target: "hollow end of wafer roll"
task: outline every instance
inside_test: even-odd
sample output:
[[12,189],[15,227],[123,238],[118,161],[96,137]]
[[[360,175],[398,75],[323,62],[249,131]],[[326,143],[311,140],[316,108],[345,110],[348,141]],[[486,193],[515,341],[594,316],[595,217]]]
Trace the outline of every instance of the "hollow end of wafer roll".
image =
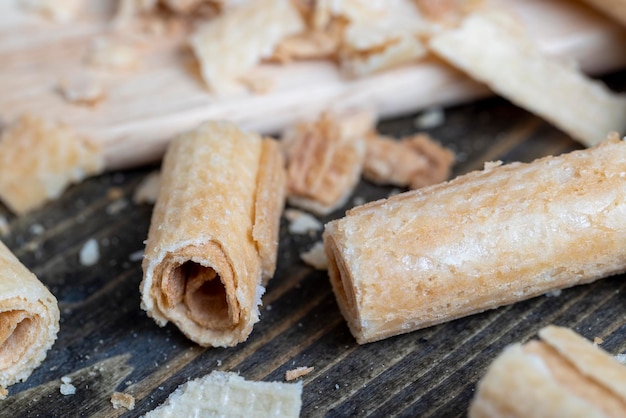
[[16,365],[30,346],[34,343],[36,339],[37,317],[33,317],[27,312],[23,310],[12,310],[0,313],[0,370],[4,370]]
[[59,327],[59,314],[56,308],[56,300],[43,300],[38,303],[29,302],[19,297],[0,301],[0,327],[0,388],[9,386],[20,381],[24,381],[45,358],[48,350],[55,340]]
[[[231,345],[247,337],[247,325],[242,323],[246,314],[237,293],[233,271],[226,256],[218,245],[212,241],[199,245],[190,245],[167,254],[160,264],[153,266],[152,272],[154,283],[152,290],[154,299],[160,312],[170,319],[188,336],[202,345]],[[200,328],[208,341],[199,340],[197,333]]]
[[347,267],[343,262],[342,257],[336,257],[337,249],[335,241],[331,235],[326,233],[323,235],[324,241],[324,247],[328,262],[328,273],[333,291],[342,314],[347,321],[352,334],[354,335],[358,343],[362,344],[369,341],[363,338],[363,328],[360,323],[360,316],[357,307],[356,296],[354,292],[355,288],[352,283],[351,276]]

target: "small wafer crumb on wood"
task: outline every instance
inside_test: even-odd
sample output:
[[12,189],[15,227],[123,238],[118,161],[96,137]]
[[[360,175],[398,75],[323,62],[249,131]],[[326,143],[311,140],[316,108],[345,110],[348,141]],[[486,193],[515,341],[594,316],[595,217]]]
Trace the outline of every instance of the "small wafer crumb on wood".
[[449,178],[455,159],[454,153],[433,140],[426,134],[418,134],[398,140],[373,134],[367,136],[366,145],[366,153],[363,170],[363,176],[368,180],[377,184],[394,185],[400,187],[408,187],[414,189],[442,182]]
[[352,192],[360,177],[365,153],[365,134],[373,128],[374,119],[371,113],[362,111],[339,114],[323,113],[317,121],[300,123],[283,134],[282,145],[287,157],[287,194],[289,203],[318,215],[324,215],[344,204]]
[[8,396],[8,390],[6,388],[2,387],[0,387],[0,400],[3,400],[7,398]]
[[318,241],[307,251],[300,254],[300,258],[308,265],[318,270],[328,270],[328,260],[325,252],[323,243],[322,241]]
[[133,410],[135,406],[135,399],[132,395],[119,392],[114,392],[111,397],[111,403],[114,409],[124,408],[128,410]]
[[512,418],[559,417],[619,417],[626,416],[626,368],[611,355],[568,328],[549,326],[539,331],[540,340],[532,340],[524,344],[515,344],[508,347],[494,360],[479,383],[468,412],[469,418],[493,418],[505,416]]
[[283,212],[285,217],[289,222],[289,232],[292,234],[303,234],[321,230],[323,227],[322,223],[316,218],[308,213],[295,209],[287,209]]
[[209,375],[190,381],[179,387],[170,395],[165,403],[146,414],[144,418],[202,417],[207,416],[268,417],[299,418],[301,406],[302,382],[293,383],[248,381],[235,373],[215,371]]
[[37,117],[27,115],[18,119],[5,130],[0,138],[0,199],[15,213],[22,214],[43,205],[46,201],[57,198],[70,184],[79,182],[89,176],[101,173],[104,168],[104,159],[100,149],[97,145],[82,137],[65,125],[49,123]]
[[154,204],[157,199],[160,187],[161,177],[160,171],[153,171],[146,176],[137,187],[134,192],[132,197],[133,203],[138,204]]
[[287,381],[291,381],[297,379],[306,375],[310,373],[314,370],[314,367],[297,367],[297,368],[290,370],[287,371],[285,375],[285,380]]

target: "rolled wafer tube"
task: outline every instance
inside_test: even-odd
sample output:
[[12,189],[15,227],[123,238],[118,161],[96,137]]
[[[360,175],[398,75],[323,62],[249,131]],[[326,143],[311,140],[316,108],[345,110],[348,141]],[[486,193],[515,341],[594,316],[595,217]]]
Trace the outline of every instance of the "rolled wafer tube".
[[324,233],[325,250],[329,260],[329,276],[340,308],[358,342],[365,343],[440,323],[542,294],[548,291],[588,282],[626,270],[626,143],[613,135],[599,146],[557,157],[546,157],[529,164],[515,163],[502,166],[487,164],[485,170],[470,173],[448,182],[409,192],[352,209],[344,218],[328,223]]
[[175,139],[168,149],[163,163],[161,185],[151,222],[143,264],[144,278],[141,284],[142,307],[161,327],[170,320],[190,339],[204,346],[232,346],[246,339],[259,318],[258,308],[266,281],[272,276],[275,269],[279,222],[285,196],[285,173],[283,158],[276,141],[240,131],[236,126],[225,122],[209,122]]
[[41,364],[57,336],[60,315],[56,299],[40,281],[23,265],[19,261],[1,241],[0,243],[0,392],[4,392],[4,388],[29,377],[32,371]]
[[557,417],[605,418],[626,416],[626,367],[618,362],[614,357],[569,329],[555,326],[549,326],[539,331],[540,340],[533,340],[525,344],[515,344],[506,348],[493,362],[477,386],[476,394],[469,408],[469,418],[495,418],[499,417],[522,418]]

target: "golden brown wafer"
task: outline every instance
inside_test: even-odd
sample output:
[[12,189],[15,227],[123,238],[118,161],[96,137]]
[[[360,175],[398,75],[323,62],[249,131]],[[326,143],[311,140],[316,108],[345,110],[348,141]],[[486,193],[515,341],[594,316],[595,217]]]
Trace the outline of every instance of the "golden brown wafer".
[[610,355],[569,329],[550,325],[538,333],[542,341],[533,340],[523,345],[518,344],[508,347],[492,363],[478,385],[476,394],[469,409],[469,418],[493,418],[505,416],[513,418],[564,417],[626,417],[626,397],[624,391],[624,383],[626,379],[626,368]]
[[467,174],[449,182],[409,192],[353,209],[344,218],[328,223],[324,235],[331,282],[341,310],[358,342],[364,343],[407,332],[539,295],[551,290],[588,282],[626,271],[626,144],[615,136],[598,146],[557,157],[547,157],[528,164],[514,163]]
[[18,260],[4,244],[0,242],[0,388],[4,388],[17,382],[25,380],[31,373],[45,358],[47,352],[56,339],[59,328],[59,311],[56,299],[40,281],[24,266]]
[[150,227],[143,265],[144,277],[141,287],[143,308],[161,327],[171,320],[192,340],[204,346],[232,346],[246,339],[259,318],[258,306],[264,291],[263,285],[274,272],[279,220],[284,202],[285,176],[282,156],[276,143],[252,133],[244,133],[228,122],[207,122],[196,130],[180,136],[171,143],[163,163],[161,185]]

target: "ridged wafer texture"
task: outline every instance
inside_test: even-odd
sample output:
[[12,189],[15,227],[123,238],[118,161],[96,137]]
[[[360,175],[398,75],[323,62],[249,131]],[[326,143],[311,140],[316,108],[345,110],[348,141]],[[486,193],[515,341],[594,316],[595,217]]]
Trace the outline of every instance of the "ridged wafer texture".
[[526,35],[518,23],[508,15],[491,12],[474,12],[464,19],[458,28],[442,32],[432,38],[429,45],[432,51],[478,80],[485,83],[497,93],[546,119],[575,139],[588,146],[595,145],[611,131],[617,131],[624,134],[626,129],[626,97],[614,94],[600,82],[589,79],[573,64],[545,55]]
[[469,418],[493,418],[506,416],[512,418],[567,417],[592,417],[605,418],[626,416],[626,367],[620,363],[612,356],[568,328],[549,326],[539,332],[540,341],[534,340],[523,345],[517,344],[508,347],[494,360],[477,386],[476,394],[469,409]]
[[18,260],[4,244],[0,242],[0,388],[8,386],[28,378],[34,369],[40,365],[45,358],[48,351],[55,341],[59,327],[59,311],[56,299],[42,283],[24,266]]
[[513,163],[467,174],[449,182],[412,191],[353,209],[343,218],[327,224],[324,235],[330,278],[340,308],[358,342],[364,343],[407,332],[539,295],[552,290],[589,282],[626,270],[626,149],[626,143],[614,136],[598,146],[556,157],[546,157],[529,164]]
[[142,306],[161,327],[171,320],[192,340],[204,346],[232,346],[246,339],[259,318],[258,306],[264,291],[263,284],[274,273],[279,223],[285,196],[285,176],[282,156],[277,145],[270,139],[262,139],[258,134],[243,132],[229,122],[207,122],[195,130],[176,138],[169,147],[163,163],[160,189],[150,226],[143,265],[144,279],[141,285]]
[[145,418],[205,417],[216,417],[233,418],[237,417],[282,418],[299,417],[301,406],[302,383],[262,382],[248,381],[234,373],[214,371],[207,376],[187,382],[170,395],[165,404],[146,414]]

